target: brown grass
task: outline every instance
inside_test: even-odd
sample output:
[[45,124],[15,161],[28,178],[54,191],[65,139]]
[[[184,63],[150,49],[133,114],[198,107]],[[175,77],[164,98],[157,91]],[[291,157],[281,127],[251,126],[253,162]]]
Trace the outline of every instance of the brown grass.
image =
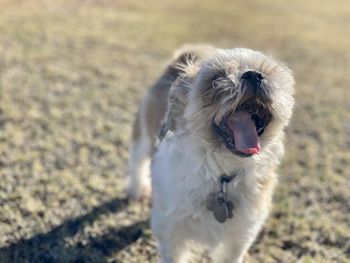
[[350,7],[347,1],[286,1],[268,0],[228,1],[169,0],[131,1],[25,1],[15,0],[0,3],[0,238],[0,262],[156,262],[155,243],[148,227],[149,210],[147,204],[128,203],[124,200],[128,141],[131,121],[143,92],[158,76],[173,50],[185,43],[208,43],[227,48],[242,46],[257,49],[271,54],[285,62],[295,73],[297,84],[296,106],[293,121],[287,132],[286,148],[287,153],[280,171],[281,177],[274,200],[274,208],[268,221],[258,240],[251,250],[252,262],[350,262],[349,190],[350,138],[350,96],[349,87]]

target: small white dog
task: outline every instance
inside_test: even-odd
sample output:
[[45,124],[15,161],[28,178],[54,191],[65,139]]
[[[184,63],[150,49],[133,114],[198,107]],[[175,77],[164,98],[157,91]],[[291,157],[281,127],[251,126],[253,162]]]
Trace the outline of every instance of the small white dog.
[[141,198],[150,194],[149,169],[152,159],[152,229],[159,242],[160,262],[186,262],[189,240],[203,245],[210,249],[215,262],[229,262],[240,263],[256,236],[268,214],[274,187],[277,180],[276,169],[284,152],[283,145],[284,129],[292,115],[294,83],[290,70],[260,52],[244,49],[223,50],[207,46],[190,46],[179,50],[161,78],[149,91],[143,100],[134,125],[130,154],[130,170],[129,195],[134,198]]

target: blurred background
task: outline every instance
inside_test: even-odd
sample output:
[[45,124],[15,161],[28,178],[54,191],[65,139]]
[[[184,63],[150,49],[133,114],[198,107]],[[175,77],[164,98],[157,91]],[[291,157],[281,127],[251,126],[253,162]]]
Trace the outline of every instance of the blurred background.
[[[148,226],[149,212],[148,203],[128,203],[125,199],[125,184],[128,142],[132,120],[144,91],[158,77],[174,50],[186,43],[206,43],[226,48],[247,47],[265,52],[286,63],[294,72],[297,90],[295,111],[292,122],[287,131],[285,159],[280,169],[280,182],[275,195],[273,209],[265,227],[250,252],[252,262],[350,262],[350,186],[349,175],[350,153],[350,4],[347,0],[328,1],[228,0],[210,1],[188,0],[173,0],[61,1],[8,0],[0,2],[0,262],[156,262],[155,243]],[[197,256],[197,262],[208,262],[205,256]]]

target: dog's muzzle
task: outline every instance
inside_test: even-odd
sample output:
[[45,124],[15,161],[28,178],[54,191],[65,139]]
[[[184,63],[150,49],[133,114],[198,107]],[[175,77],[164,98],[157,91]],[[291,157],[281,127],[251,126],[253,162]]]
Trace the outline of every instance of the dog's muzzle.
[[233,153],[243,157],[247,157],[260,153],[260,136],[263,134],[266,127],[270,122],[272,118],[269,95],[263,82],[264,78],[260,72],[250,70],[243,73],[241,77],[241,80],[244,93],[238,106],[235,111],[228,113],[221,122],[217,124],[213,124],[214,131],[219,136],[226,147],[229,150]]

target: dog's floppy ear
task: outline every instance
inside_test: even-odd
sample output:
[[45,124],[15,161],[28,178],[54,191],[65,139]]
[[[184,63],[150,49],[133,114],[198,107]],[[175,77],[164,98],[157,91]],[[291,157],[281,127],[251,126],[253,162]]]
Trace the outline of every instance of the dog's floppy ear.
[[165,117],[162,122],[159,135],[159,139],[162,140],[166,134],[170,131],[175,131],[176,128],[184,122],[183,114],[188,101],[188,94],[190,87],[187,82],[186,77],[179,77],[173,84],[170,90],[168,101],[168,106],[167,111]]
[[182,124],[184,120],[183,116],[185,107],[187,104],[187,98],[193,79],[197,72],[198,66],[202,60],[215,52],[215,48],[204,45],[187,45],[175,52],[174,58],[168,67],[173,76],[176,78],[171,87],[168,100],[168,106],[166,115],[162,122],[159,137],[160,141],[165,136],[168,131],[174,131],[178,126]]

